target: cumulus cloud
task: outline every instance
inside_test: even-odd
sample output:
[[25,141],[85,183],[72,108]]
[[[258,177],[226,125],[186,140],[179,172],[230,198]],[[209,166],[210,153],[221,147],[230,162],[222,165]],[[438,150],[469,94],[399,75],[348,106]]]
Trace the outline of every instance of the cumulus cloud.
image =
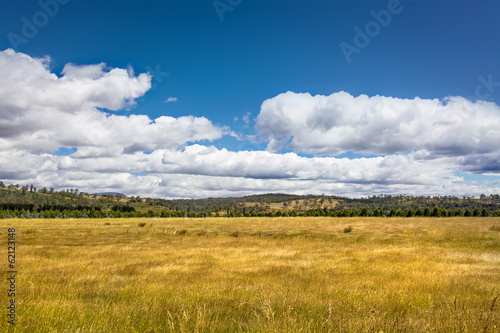
[[[353,159],[329,157],[306,158],[293,153],[277,154],[263,151],[253,152],[246,151],[236,152],[199,145],[191,145],[182,150],[157,150],[150,154],[137,153],[112,157],[95,157],[55,156],[48,154],[35,154],[24,151],[14,151],[0,152],[0,165],[4,166],[1,176],[9,183],[33,183],[39,186],[76,187],[84,191],[118,191],[131,195],[166,197],[240,196],[255,193],[282,192],[308,194],[332,193],[337,195],[360,196],[384,193],[389,194],[434,194],[473,195],[494,193],[499,189],[476,184],[471,184],[455,174],[455,158],[445,157],[439,159],[420,161],[415,154]],[[140,176],[132,176],[137,173],[144,174]]]
[[[352,96],[343,92],[327,96],[314,96],[289,92],[265,101],[256,120],[256,135],[238,136],[228,128],[215,126],[208,118],[188,116],[176,118],[164,116],[152,120],[146,115],[117,115],[113,111],[133,107],[136,99],[144,95],[151,87],[151,75],[145,74],[135,75],[132,69],[109,68],[106,64],[83,65],[67,64],[59,77],[50,70],[50,58],[34,58],[22,53],[7,50],[0,53],[0,179],[6,183],[33,184],[39,187],[76,188],[88,192],[118,191],[126,194],[154,197],[188,197],[233,196],[274,192],[360,196],[379,194],[432,194],[472,195],[496,193],[500,189],[494,181],[482,184],[463,179],[457,171],[498,175],[500,162],[499,107],[492,103],[481,102],[473,103],[459,97],[443,100],[401,99],[385,97]],[[238,152],[196,143],[217,140],[225,134],[243,141]],[[268,151],[245,151],[244,147],[259,138],[268,144]],[[332,157],[347,151],[384,156],[349,159]],[[53,156],[59,147],[75,147],[76,151],[68,156]],[[241,117],[246,126],[252,122],[250,112]],[[286,145],[292,152],[281,154],[274,153]],[[317,157],[304,157],[298,153],[311,153]]]
[[164,102],[169,103],[174,103],[178,101],[178,98],[176,97],[170,97]]
[[320,155],[338,155],[349,151],[365,154],[392,154],[413,151],[425,150],[431,153],[432,158],[442,156],[464,156],[474,154],[491,154],[499,151],[500,133],[500,107],[495,104],[482,101],[472,102],[461,97],[450,97],[444,100],[432,99],[403,99],[379,96],[370,97],[363,95],[355,97],[345,92],[340,92],[327,96],[288,92],[263,102],[260,113],[257,118],[255,129],[263,139],[269,141],[268,149],[275,152],[284,146],[296,152]]
[[223,176],[253,178],[258,179],[279,179],[326,180],[348,183],[360,183],[375,182],[388,184],[393,183],[427,183],[444,176],[453,178],[453,172],[447,169],[436,168],[434,163],[423,163],[415,159],[413,155],[404,156],[398,155],[384,157],[351,159],[345,158],[323,157],[310,158],[298,156],[296,153],[276,154],[264,151],[248,151],[232,152],[225,149],[220,150],[214,147],[207,147],[199,145],[192,145],[181,151],[165,151],[162,161],[164,165],[169,167],[162,169],[172,173],[193,174],[212,176]]
[[106,71],[105,64],[85,66],[79,66],[72,64],[67,64],[62,71],[63,76],[59,77],[50,71],[50,58],[37,59],[22,53],[17,53],[11,49],[0,52],[1,89],[0,94],[3,110],[16,110],[21,113],[29,111],[33,108],[47,108],[69,113],[77,112],[85,109],[98,107],[110,110],[118,110],[128,104],[132,104],[134,99],[143,95],[151,86],[151,78],[149,74],[141,74],[136,77],[130,76],[128,70],[115,68]]
[[81,157],[107,154],[116,155],[163,148],[183,147],[187,142],[219,139],[226,130],[215,126],[206,118],[189,116],[177,118],[163,116],[153,120],[144,115],[132,115],[128,116],[110,115],[100,109],[115,111],[133,105],[135,99],[145,94],[151,87],[151,76],[147,74],[134,75],[132,69],[107,68],[105,64],[79,66],[74,64],[68,64],[64,67],[61,78],[49,70],[50,58],[39,59],[8,49],[0,53],[0,134],[0,149],[23,149],[40,153],[53,152],[62,146],[79,148],[77,155]]
[[474,154],[461,157],[459,161],[462,170],[468,172],[473,173],[496,174],[500,174],[500,152],[489,154]]

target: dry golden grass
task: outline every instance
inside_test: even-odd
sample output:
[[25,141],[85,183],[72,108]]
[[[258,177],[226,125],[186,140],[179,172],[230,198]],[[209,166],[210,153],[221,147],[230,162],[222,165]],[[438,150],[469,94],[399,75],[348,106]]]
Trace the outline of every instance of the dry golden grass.
[[[495,298],[500,292],[500,232],[491,226],[499,226],[500,218],[315,218],[110,219],[96,220],[4,220],[0,222],[6,239],[7,227],[15,227],[17,231],[18,306],[16,332],[381,332],[500,332],[500,299]],[[5,282],[0,305],[7,305],[7,286]],[[3,316],[0,331],[7,331],[7,318]],[[352,233],[343,233],[347,226],[352,226]],[[1,266],[5,277],[8,263]]]

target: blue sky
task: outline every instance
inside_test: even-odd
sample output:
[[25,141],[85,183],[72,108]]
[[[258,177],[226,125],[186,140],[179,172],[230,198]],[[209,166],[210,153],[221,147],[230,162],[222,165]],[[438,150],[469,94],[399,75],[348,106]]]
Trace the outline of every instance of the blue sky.
[[[284,136],[277,127],[263,133],[261,124],[256,127],[255,118],[260,114],[263,122],[271,111],[262,109],[263,102],[287,92],[326,96],[343,91],[355,97],[362,95],[404,99],[442,100],[450,96],[461,96],[471,101],[484,100],[498,105],[500,101],[500,44],[495,40],[500,34],[500,4],[496,1],[468,1],[440,2],[419,0],[383,1],[292,1],[272,3],[268,1],[119,1],[44,0],[38,1],[9,1],[0,7],[0,50],[12,49],[33,58],[50,57],[49,71],[61,77],[65,64],[86,65],[104,63],[110,68],[133,68],[135,75],[148,72],[152,75],[150,89],[134,97],[135,105],[109,111],[105,107],[95,106],[99,110],[127,117],[131,115],[147,115],[151,120],[165,115],[176,118],[185,116],[204,117],[218,128],[225,128],[225,134],[206,140],[190,140],[176,149],[180,150],[194,144],[237,152],[247,150],[265,151],[281,155],[291,153],[307,159],[341,157],[355,158],[406,154],[424,149],[424,144],[409,145],[408,150],[383,148],[368,149],[366,144],[343,144],[343,148],[302,146],[306,139],[290,129]],[[471,160],[470,153],[443,154],[463,159],[448,163],[445,169],[454,168],[455,175],[467,174],[459,191],[454,186],[446,190],[473,193],[481,189],[465,189],[475,181],[486,183],[485,188],[499,189],[478,176],[486,171],[464,167],[463,160]],[[356,47],[356,27],[365,32],[369,26],[378,28],[369,39],[369,44],[361,48],[347,60],[340,46],[342,42]],[[488,156],[473,155],[475,160],[484,157],[490,167],[486,179],[498,179],[495,169],[491,172],[497,153],[487,142],[474,148],[471,154],[487,151]],[[42,19],[37,32],[28,38],[22,31],[27,22],[34,23]],[[265,192],[265,187],[239,189],[235,184],[231,193],[242,194]],[[375,23],[374,13],[389,12],[394,9],[387,24]],[[282,191],[307,192],[311,185],[283,187]],[[190,194],[150,191],[160,196],[186,196]],[[346,190],[344,194],[354,196],[368,194],[358,189]],[[269,142],[282,138],[287,142],[272,149]],[[402,189],[377,187],[366,191],[402,191]],[[80,183],[68,179],[59,186],[75,186]],[[413,193],[436,192],[438,188],[423,188]],[[12,44],[13,34],[26,39]],[[216,185],[222,190],[213,194],[226,195],[222,185]],[[68,154],[75,150],[62,149],[57,152]],[[218,12],[216,5],[230,10]],[[495,122],[500,118],[488,117],[484,119]],[[170,97],[177,98],[175,102],[164,102]],[[313,107],[298,112],[314,112]],[[134,170],[134,174],[152,173]],[[117,185],[113,182],[108,188],[115,189]],[[433,160],[444,156],[433,154]],[[277,185],[269,190],[282,189]],[[18,177],[26,181],[35,179]],[[38,180],[48,182],[50,178]]]

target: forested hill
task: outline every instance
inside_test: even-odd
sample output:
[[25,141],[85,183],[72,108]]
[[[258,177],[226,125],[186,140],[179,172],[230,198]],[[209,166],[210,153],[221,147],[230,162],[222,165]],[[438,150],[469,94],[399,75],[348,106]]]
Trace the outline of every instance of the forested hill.
[[118,196],[110,195],[101,196],[95,195],[90,196],[88,193],[81,193],[77,190],[68,190],[56,191],[53,189],[41,189],[37,192],[36,187],[26,186],[18,188],[12,186],[8,188],[0,188],[0,210],[14,210],[37,211],[68,211],[85,210],[104,211],[108,210],[123,211],[131,211],[136,210]]
[[187,217],[220,216],[294,216],[298,215],[317,216],[455,216],[500,216],[500,195],[482,195],[478,197],[468,197],[436,196],[432,197],[379,195],[366,198],[349,198],[336,196],[312,195],[267,194],[228,198],[182,199],[170,200],[166,199],[144,198],[136,196],[126,197],[120,194],[91,194],[72,189],[57,191],[52,188],[38,188],[33,185],[6,185],[0,181],[0,218],[25,216],[30,217],[129,217],[155,216],[170,217],[174,216]]
[[245,206],[249,210],[265,211],[280,210],[289,210],[304,211],[314,209],[359,209],[366,208],[370,210],[377,209],[389,210],[394,209],[404,209],[433,208],[437,206],[444,209],[467,208],[472,210],[484,208],[493,211],[500,209],[500,195],[481,196],[477,198],[473,197],[460,198],[448,196],[425,197],[380,195],[367,198],[350,198],[334,196],[317,195],[265,194],[242,197],[225,198],[187,199],[170,200],[160,199],[142,199],[135,197],[129,198],[133,202],[141,200],[152,206],[157,205],[172,209],[206,211],[241,209]]

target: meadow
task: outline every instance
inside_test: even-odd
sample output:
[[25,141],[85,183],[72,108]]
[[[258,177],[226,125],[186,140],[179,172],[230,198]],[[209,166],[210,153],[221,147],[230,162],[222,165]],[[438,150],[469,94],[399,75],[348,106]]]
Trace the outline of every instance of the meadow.
[[7,228],[16,228],[16,267],[18,271],[16,285],[17,322],[15,327],[7,323],[7,281],[3,279],[0,302],[3,309],[0,331],[27,332],[500,332],[500,217],[468,218],[329,218],[315,217],[283,218],[132,219],[60,219],[56,220],[24,219],[0,220],[4,247],[3,276],[7,276]]

